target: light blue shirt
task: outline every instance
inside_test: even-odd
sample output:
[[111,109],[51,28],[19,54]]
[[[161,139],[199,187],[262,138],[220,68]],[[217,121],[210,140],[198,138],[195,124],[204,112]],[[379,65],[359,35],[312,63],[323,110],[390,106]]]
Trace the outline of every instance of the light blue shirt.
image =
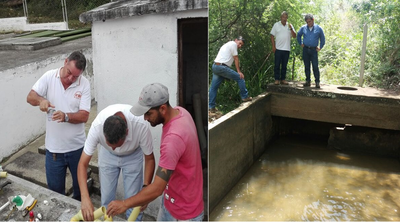
[[[319,40],[320,42],[320,49],[324,48],[325,42],[325,36],[322,28],[318,25],[314,25],[310,31],[309,27],[307,25],[303,25],[299,30],[297,34],[297,40],[300,45],[304,44],[305,45],[311,47],[317,47],[318,45]],[[303,42],[302,39],[302,35],[303,37]]]

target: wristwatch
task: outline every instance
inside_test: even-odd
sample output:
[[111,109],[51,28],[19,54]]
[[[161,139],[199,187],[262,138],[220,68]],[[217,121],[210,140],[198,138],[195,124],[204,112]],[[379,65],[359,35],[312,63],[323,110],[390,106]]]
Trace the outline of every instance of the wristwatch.
[[68,117],[67,113],[65,113],[65,118],[64,122],[69,122],[69,115]]

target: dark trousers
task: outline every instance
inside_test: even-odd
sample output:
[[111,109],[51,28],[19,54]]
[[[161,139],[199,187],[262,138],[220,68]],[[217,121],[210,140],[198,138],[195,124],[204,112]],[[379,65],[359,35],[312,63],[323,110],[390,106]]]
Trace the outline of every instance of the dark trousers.
[[80,201],[81,199],[79,186],[77,178],[77,171],[78,165],[83,148],[78,149],[78,150],[65,153],[52,153],[46,149],[46,160],[45,164],[46,172],[47,184],[49,189],[61,194],[65,195],[65,184],[66,178],[67,168],[69,168],[72,178],[73,182],[73,198]]
[[287,66],[289,58],[290,51],[278,50],[276,50],[275,53],[275,63],[274,72],[275,80],[285,80],[286,78]]
[[308,48],[304,47],[303,50],[303,59],[305,68],[306,80],[307,82],[311,82],[310,73],[310,64],[312,64],[314,77],[315,77],[315,82],[318,83],[320,82],[320,74],[318,66],[318,53],[316,50],[316,48]]

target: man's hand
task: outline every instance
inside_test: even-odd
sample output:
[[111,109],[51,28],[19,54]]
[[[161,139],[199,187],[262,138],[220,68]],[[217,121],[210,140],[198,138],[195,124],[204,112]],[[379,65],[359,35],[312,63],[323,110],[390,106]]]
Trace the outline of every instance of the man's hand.
[[300,46],[304,48],[304,44],[300,44],[302,45]]
[[59,110],[58,110],[54,112],[52,118],[53,121],[56,121],[60,123],[60,122],[64,122],[65,118],[65,113]]
[[240,79],[244,79],[244,74],[243,73],[239,71],[238,74],[239,72],[240,78]]
[[273,54],[274,53],[276,52],[276,48],[274,44],[272,47]]
[[89,198],[89,200],[82,199],[81,204],[81,210],[83,217],[84,220],[87,221],[92,221],[94,220],[94,216],[93,211],[94,213],[94,208],[92,203]]
[[125,205],[124,201],[117,200],[113,200],[115,201],[110,202],[107,207],[107,215],[112,217],[119,214],[123,213],[128,209]]
[[50,103],[47,99],[44,99],[40,101],[39,109],[43,112],[47,112],[49,107],[54,108],[56,107]]
[[318,52],[321,50],[317,45],[316,50]]

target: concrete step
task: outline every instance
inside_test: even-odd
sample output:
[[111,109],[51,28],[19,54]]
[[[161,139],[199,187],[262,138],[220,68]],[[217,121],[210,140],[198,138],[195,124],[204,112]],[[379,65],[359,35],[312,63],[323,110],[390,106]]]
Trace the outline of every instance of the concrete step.
[[[28,151],[9,163],[4,167],[4,170],[14,175],[27,180],[34,183],[47,188],[47,185],[45,169],[45,155],[38,153]],[[90,191],[98,195],[100,194],[100,188],[98,180],[98,175],[93,172],[89,167],[88,174],[88,187]],[[73,192],[72,182],[72,178],[69,171],[67,171],[66,182],[66,195],[71,196]]]

